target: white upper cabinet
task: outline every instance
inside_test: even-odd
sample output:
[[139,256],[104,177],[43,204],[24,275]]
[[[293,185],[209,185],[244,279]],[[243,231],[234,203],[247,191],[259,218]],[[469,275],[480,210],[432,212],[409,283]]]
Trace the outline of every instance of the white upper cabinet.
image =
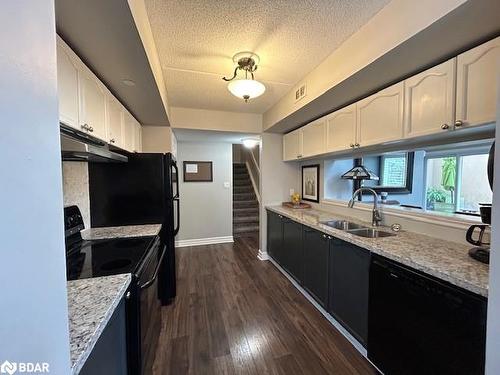
[[135,120],[131,114],[125,111],[123,115],[122,130],[122,143],[123,143],[122,147],[126,150],[132,152],[134,149],[134,140],[135,124]]
[[106,137],[107,133],[106,128],[106,114],[105,110],[106,100],[106,94],[105,90],[95,77],[85,72],[80,71],[79,77],[80,97],[80,121],[82,128],[88,131],[94,136],[107,141]]
[[500,50],[500,37],[490,41],[462,54],[457,57],[457,96],[456,119],[456,128],[480,125],[497,121],[496,120],[497,86],[499,72]]
[[312,156],[321,154],[326,152],[326,119],[322,118],[311,123],[307,125],[300,129],[302,132],[301,136],[302,138],[302,152],[298,154],[300,154],[304,157]]
[[66,47],[60,38],[57,39],[57,67],[58,89],[59,111],[59,120],[63,123],[78,129],[80,129],[79,118],[78,77],[78,69],[72,57],[72,51]]
[[402,81],[362,100],[357,103],[358,144],[355,146],[360,147],[392,141],[399,140],[403,137],[403,108],[404,86]]
[[133,147],[133,151],[136,152],[142,152],[142,128],[140,124],[136,121],[134,121],[134,128]]
[[108,137],[107,141],[111,144],[118,147],[123,147],[122,136],[123,106],[114,98],[108,95],[106,105],[107,123]]
[[456,59],[454,58],[405,80],[405,137],[409,138],[414,137],[438,133],[453,129],[455,109],[455,77]]
[[356,104],[352,104],[333,113],[327,117],[326,134],[326,152],[331,152],[345,150],[351,148],[353,148],[356,142]]
[[295,160],[302,157],[302,137],[300,129],[291,132],[283,136],[283,160]]

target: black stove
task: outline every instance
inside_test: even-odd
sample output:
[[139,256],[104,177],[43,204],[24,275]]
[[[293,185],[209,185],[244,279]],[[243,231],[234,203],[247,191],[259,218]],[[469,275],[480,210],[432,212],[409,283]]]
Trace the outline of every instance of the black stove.
[[153,242],[155,236],[148,237],[128,238],[88,241],[83,240],[72,245],[67,251],[66,259],[67,267],[67,279],[71,280],[104,276],[125,273],[137,273],[142,260]]
[[151,246],[156,238],[156,236],[151,236],[87,241],[82,239],[80,232],[84,227],[82,217],[78,207],[74,206],[65,207],[66,258],[67,270],[67,279],[72,280],[112,275],[116,274],[127,273],[137,274],[141,264]]
[[69,206],[64,209],[65,219],[65,229],[67,276],[68,280],[82,279],[127,273],[132,274],[132,280],[125,298],[127,322],[127,331],[128,375],[143,375],[151,373],[151,369],[161,326],[161,304],[158,281],[162,263],[165,259],[166,247],[159,236],[150,236],[127,238],[120,238],[105,240],[83,240],[80,232],[85,228],[80,211],[77,206]]

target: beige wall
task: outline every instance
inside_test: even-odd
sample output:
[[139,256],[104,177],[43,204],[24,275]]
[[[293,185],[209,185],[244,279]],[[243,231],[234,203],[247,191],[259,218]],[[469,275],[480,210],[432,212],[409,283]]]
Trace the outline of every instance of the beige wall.
[[176,128],[196,129],[205,130],[226,131],[248,133],[262,133],[262,115],[258,114],[220,111],[177,107],[171,107],[171,127]]
[[161,126],[142,126],[142,152],[149,153],[165,153],[170,152],[176,155],[176,139],[171,127]]
[[289,115],[360,70],[433,23],[466,1],[464,0],[422,0],[418,1],[408,0],[393,0],[347,40],[318,66],[299,82],[298,86],[305,82],[307,86],[307,96],[295,104],[294,95],[295,87],[263,115],[263,129],[267,130],[279,121]]
[[267,251],[267,217],[265,207],[269,205],[281,204],[281,202],[290,200],[290,189],[300,192],[299,169],[298,163],[287,163],[282,161],[282,152],[283,144],[281,135],[272,133],[262,133],[260,153],[260,196],[261,200],[260,211],[260,248],[265,258]]

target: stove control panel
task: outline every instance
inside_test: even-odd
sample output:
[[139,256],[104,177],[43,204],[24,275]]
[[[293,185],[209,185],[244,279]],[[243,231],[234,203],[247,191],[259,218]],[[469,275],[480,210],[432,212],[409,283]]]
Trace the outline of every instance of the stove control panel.
[[79,232],[84,229],[83,218],[79,209],[77,206],[68,206],[64,208],[65,237],[67,237]]

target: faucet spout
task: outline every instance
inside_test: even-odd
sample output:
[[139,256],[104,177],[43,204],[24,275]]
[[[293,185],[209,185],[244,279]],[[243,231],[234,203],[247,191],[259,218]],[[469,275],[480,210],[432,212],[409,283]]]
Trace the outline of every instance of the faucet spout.
[[382,221],[382,216],[380,211],[378,207],[378,195],[373,189],[365,187],[361,187],[354,192],[348,204],[348,208],[353,208],[354,206],[356,197],[364,191],[371,193],[374,197],[374,201],[372,213],[372,226],[379,226],[381,221]]

